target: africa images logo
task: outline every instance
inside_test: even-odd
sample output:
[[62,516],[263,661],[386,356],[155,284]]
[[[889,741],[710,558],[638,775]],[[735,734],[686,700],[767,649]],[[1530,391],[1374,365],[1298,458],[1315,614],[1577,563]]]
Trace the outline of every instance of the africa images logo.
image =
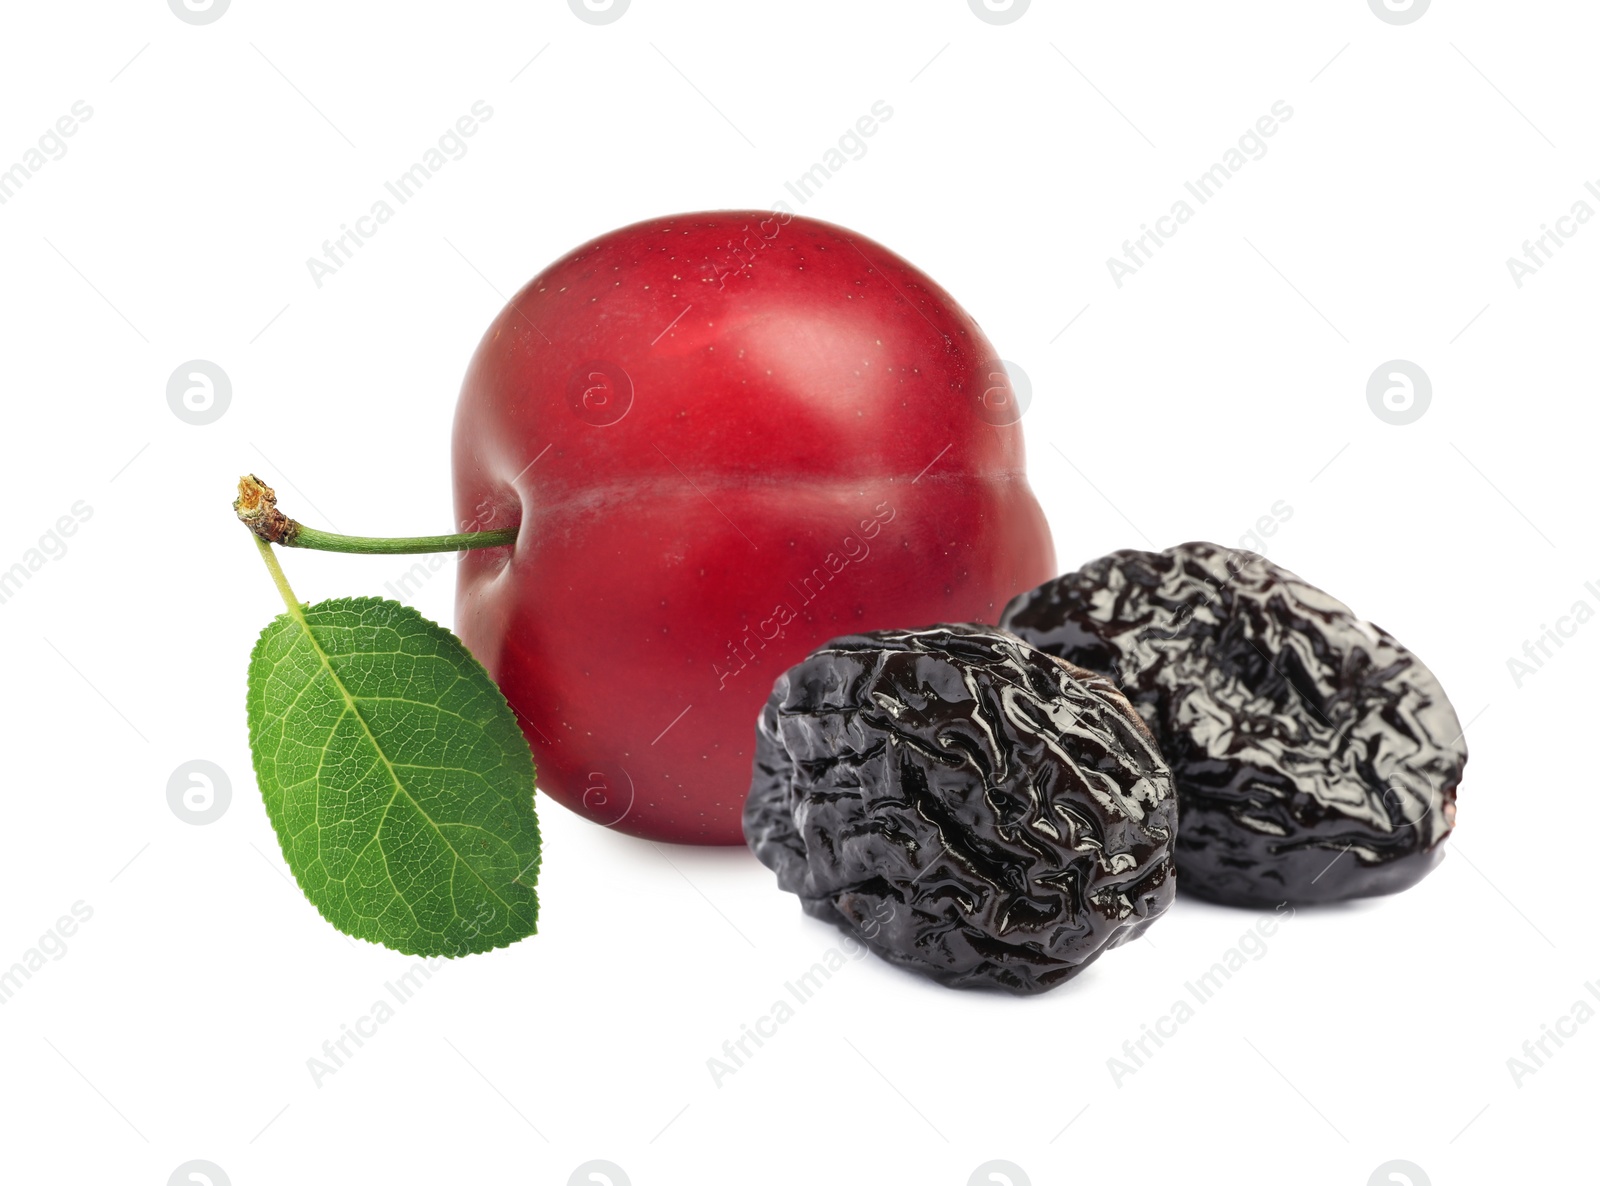
[[993,25],[1007,25],[1020,20],[1028,10],[1031,0],[968,0],[969,6],[974,14],[986,23]]
[[1377,17],[1390,25],[1407,25],[1419,20],[1428,10],[1431,0],[1368,0],[1369,6]]

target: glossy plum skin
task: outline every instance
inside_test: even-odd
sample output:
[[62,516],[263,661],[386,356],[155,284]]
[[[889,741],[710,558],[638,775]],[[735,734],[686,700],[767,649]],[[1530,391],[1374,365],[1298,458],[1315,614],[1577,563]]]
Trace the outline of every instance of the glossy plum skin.
[[458,571],[456,631],[504,690],[532,745],[542,791],[593,821],[652,840],[742,845],[741,813],[750,783],[757,719],[777,676],[830,637],[951,621],[994,622],[1010,597],[1055,575],[1051,535],[1024,475],[1023,443],[992,348],[975,322],[931,279],[880,245],[837,227],[787,214],[732,211],[661,218],[611,232],[562,257],[520,291],[490,326],[469,367],[457,410],[453,449],[456,512],[464,530],[522,525],[516,546],[463,554]]

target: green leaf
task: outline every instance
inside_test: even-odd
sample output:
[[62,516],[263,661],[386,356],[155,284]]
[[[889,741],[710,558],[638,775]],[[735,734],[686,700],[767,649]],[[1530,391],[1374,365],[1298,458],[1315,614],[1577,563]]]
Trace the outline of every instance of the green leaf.
[[490,677],[453,634],[399,603],[362,597],[294,607],[263,630],[250,659],[247,700],[251,748],[259,786],[286,860],[305,894],[329,922],[344,933],[414,955],[457,956],[502,947],[536,932],[539,847],[532,756],[508,704]]

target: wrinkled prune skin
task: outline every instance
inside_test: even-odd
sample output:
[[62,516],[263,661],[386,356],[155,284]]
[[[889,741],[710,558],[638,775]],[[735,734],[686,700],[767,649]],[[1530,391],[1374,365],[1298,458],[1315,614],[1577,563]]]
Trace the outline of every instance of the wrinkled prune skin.
[[997,987],[1019,994],[1038,993],[1068,980],[1105,951],[1141,933],[1174,898],[1177,810],[1171,776],[1146,726],[1110,682],[1041,653],[995,627],[946,626],[838,637],[778,678],[759,721],[753,783],[743,818],[746,841],[809,914],[839,924],[886,959],[954,987]]
[[1001,623],[1037,647],[1114,679],[1154,731],[1177,782],[1182,814],[1177,853],[1183,891],[1226,904],[1255,906],[1328,901],[1396,892],[1415,884],[1438,863],[1455,817],[1456,793],[1467,757],[1460,722],[1437,680],[1415,655],[1333,598],[1258,555],[1197,541],[1160,552],[1121,550],[1016,598],[1008,605]]

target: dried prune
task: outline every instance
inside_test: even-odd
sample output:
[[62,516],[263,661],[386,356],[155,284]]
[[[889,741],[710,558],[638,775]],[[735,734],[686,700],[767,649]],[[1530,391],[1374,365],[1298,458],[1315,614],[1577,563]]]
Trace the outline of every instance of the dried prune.
[[1412,886],[1436,865],[1455,819],[1456,791],[1467,758],[1460,723],[1437,680],[1421,661],[1386,632],[1358,618],[1342,603],[1254,553],[1196,542],[1157,552],[1116,551],[1011,601],[1001,624],[1043,650],[1115,679],[1153,730],[1176,779],[1182,816],[1176,855],[1183,890],[1215,901],[1240,905],[1327,901],[1394,892]]
[[1109,681],[1042,653],[992,626],[941,626],[838,637],[778,678],[759,721],[753,783],[743,817],[748,844],[809,913],[852,931],[884,958],[956,987],[996,987],[1022,994],[1044,991],[1074,976],[1101,953],[1141,933],[1173,900],[1176,803],[1171,777],[1147,728]]

